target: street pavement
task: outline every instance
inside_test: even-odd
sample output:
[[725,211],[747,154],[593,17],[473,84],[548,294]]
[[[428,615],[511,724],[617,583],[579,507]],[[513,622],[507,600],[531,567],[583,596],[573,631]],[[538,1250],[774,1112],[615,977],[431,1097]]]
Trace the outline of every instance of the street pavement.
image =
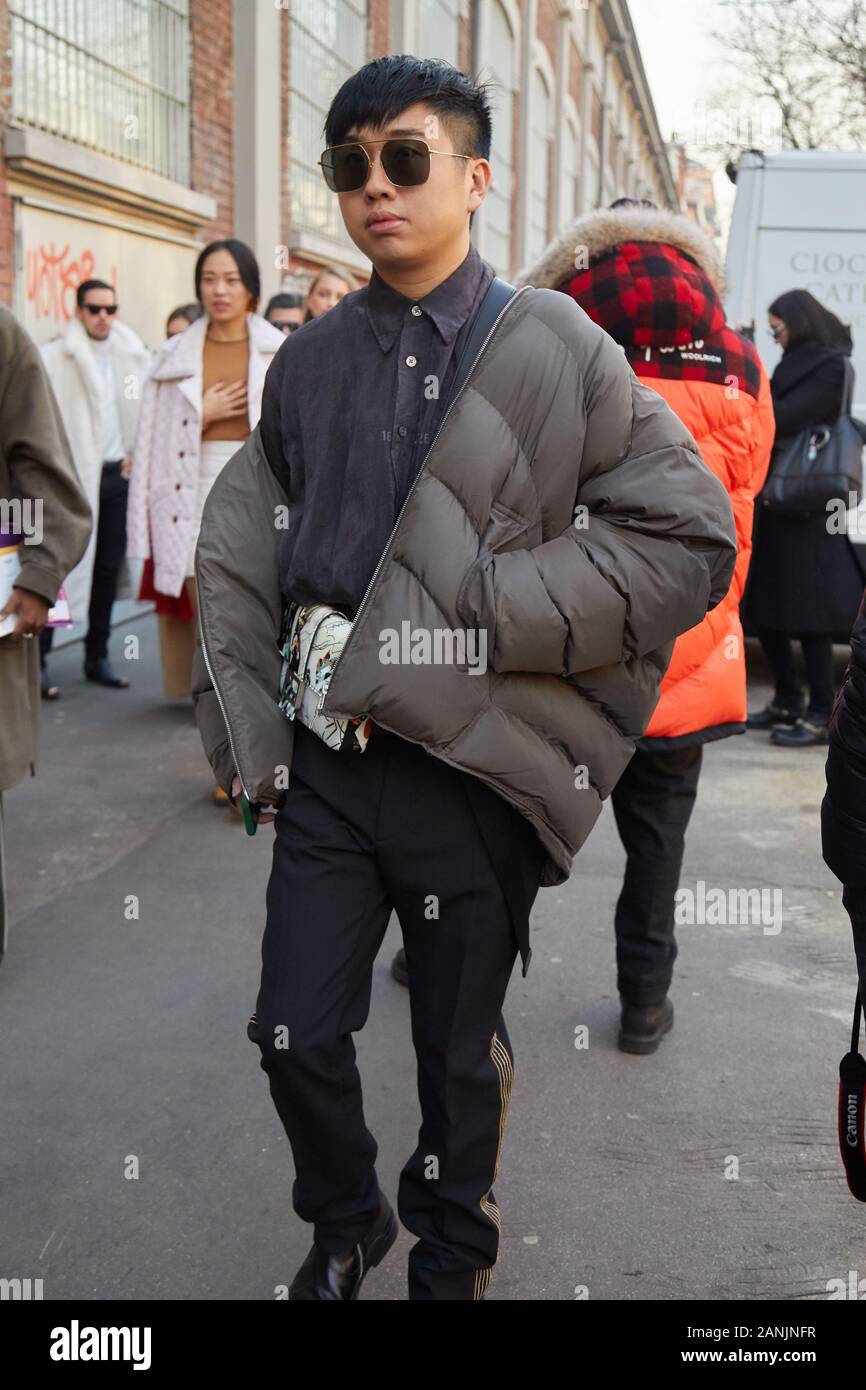
[[[39,774],[5,795],[12,926],[0,977],[2,1157],[0,1276],[43,1279],[45,1299],[269,1299],[290,1282],[312,1238],[291,1210],[292,1159],[246,1026],[256,998],[272,828],[247,838],[235,813],[211,803],[211,780],[188,703],[162,699],[155,619],[150,614],[114,631],[113,654],[133,683],[125,693],[83,683],[80,645],[65,646],[52,661],[63,699],[45,706]],[[515,968],[505,1012],[517,1064],[496,1196],[504,1220],[500,1256],[488,1300],[827,1299],[829,1279],[866,1278],[866,1223],[844,1182],[835,1134],[838,1062],[848,1046],[856,977],[851,935],[837,883],[821,861],[819,823],[825,751],[774,749],[765,735],[752,733],[707,747],[700,793],[688,840],[681,886],[779,890],[782,920],[681,926],[674,986],[675,1028],[653,1057],[619,1053],[612,919],[624,858],[608,806],[566,884],[540,892],[533,917],[533,958],[526,980]],[[419,1122],[407,995],[388,973],[401,936],[393,918],[375,967],[370,1020],[357,1041],[368,1125],[379,1141],[379,1180],[392,1201]],[[401,1228],[400,1240],[361,1290],[363,1299],[404,1300],[410,1234]],[[122,661],[125,634],[140,637],[140,659]],[[753,708],[769,693],[760,669],[750,691]]]

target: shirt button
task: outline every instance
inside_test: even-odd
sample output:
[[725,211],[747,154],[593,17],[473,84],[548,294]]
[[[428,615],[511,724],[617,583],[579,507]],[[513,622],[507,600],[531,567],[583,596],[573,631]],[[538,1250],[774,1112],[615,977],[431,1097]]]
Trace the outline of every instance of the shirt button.
[[420,317],[422,313],[421,308],[417,305],[413,305],[411,309],[411,314],[416,317]]
[[398,433],[401,438],[406,436],[407,432],[407,428],[401,424],[398,428]]
[[184,450],[180,450],[178,455],[179,459],[184,457]]
[[181,490],[181,485],[180,483],[176,483],[175,488],[176,486],[176,490]]
[[414,367],[417,363],[416,356],[411,355],[406,358],[406,365],[410,367]]

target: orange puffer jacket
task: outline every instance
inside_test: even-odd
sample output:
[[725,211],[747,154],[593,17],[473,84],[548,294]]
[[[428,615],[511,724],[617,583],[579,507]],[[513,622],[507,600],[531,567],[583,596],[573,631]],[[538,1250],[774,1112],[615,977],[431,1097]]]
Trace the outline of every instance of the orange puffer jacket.
[[661,210],[625,208],[592,213],[572,223],[565,233],[547,248],[537,265],[521,272],[515,283],[560,289],[567,293],[621,345],[636,375],[663,397],[696,439],[705,463],[723,483],[731,499],[737,528],[738,560],[727,596],[696,626],[679,637],[645,736],[655,748],[706,742],[744,731],[746,714],[746,677],[744,644],[739,609],[750,562],[754,499],[766,476],[775,430],[769,383],[752,342],[727,327],[721,302],[722,271],[714,245],[689,218]]

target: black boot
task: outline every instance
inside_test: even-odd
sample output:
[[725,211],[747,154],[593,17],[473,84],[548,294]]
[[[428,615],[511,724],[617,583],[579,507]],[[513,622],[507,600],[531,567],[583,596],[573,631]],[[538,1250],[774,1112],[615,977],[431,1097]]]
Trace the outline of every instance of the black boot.
[[815,720],[807,718],[798,720],[794,727],[789,729],[777,728],[772,732],[770,742],[778,746],[789,747],[802,747],[818,745],[827,745],[829,741],[828,720]]
[[328,1254],[314,1244],[292,1283],[289,1292],[289,1301],[351,1301],[357,1299],[362,1282],[369,1269],[379,1264],[397,1239],[398,1225],[394,1212],[384,1195],[380,1195],[379,1213],[361,1241],[353,1247],[338,1254]]
[[790,709],[784,708],[770,701],[763,710],[747,716],[747,728],[768,730],[780,726],[794,726],[802,716],[802,706],[798,709]]
[[618,1042],[620,1050],[634,1054],[649,1054],[656,1051],[662,1038],[673,1026],[674,1010],[671,1000],[666,998],[661,1005],[645,1006],[633,1005],[622,1001],[621,1027]]
[[84,669],[84,674],[87,680],[112,688],[128,688],[130,683],[126,677],[118,676],[114,671],[106,657],[93,660],[85,660]]

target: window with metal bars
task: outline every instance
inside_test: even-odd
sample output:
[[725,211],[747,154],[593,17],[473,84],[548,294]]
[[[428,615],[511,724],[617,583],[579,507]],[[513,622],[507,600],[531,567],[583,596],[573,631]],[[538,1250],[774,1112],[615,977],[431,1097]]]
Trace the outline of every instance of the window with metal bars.
[[318,163],[324,145],[323,126],[330,103],[343,82],[367,60],[367,25],[366,0],[293,0],[290,12],[289,133],[289,190],[292,226],[349,244],[335,195],[327,190]]
[[189,80],[189,0],[9,0],[12,61],[12,119],[188,185],[190,117]]

